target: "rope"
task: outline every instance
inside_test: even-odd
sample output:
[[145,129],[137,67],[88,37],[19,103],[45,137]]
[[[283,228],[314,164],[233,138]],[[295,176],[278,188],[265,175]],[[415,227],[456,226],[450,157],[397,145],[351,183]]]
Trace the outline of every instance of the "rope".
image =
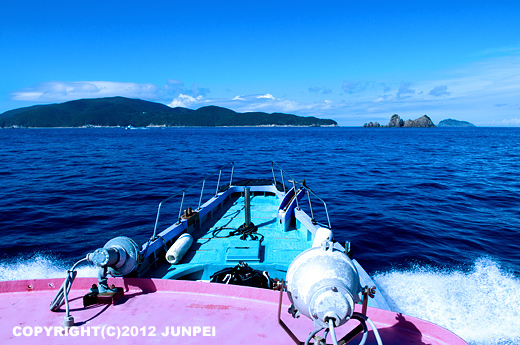
[[[264,235],[257,233],[258,227],[252,223],[248,226],[243,225],[237,229],[230,227],[220,227],[212,231],[212,238],[227,238],[235,236],[240,236],[240,240],[247,240],[248,236],[253,240],[259,240],[261,244],[264,239]],[[223,236],[217,236],[224,229],[234,230],[230,231],[227,235]]]

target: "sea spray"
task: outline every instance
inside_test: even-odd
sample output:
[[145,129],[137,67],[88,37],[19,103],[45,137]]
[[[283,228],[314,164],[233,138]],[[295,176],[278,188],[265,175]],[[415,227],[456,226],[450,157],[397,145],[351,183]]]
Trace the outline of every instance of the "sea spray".
[[[73,263],[67,264],[60,260],[50,255],[42,254],[35,254],[32,256],[26,259],[19,257],[0,261],[0,281],[11,280],[40,279],[61,277],[65,278],[67,274],[67,270],[71,267]],[[78,277],[97,277],[97,268],[89,264],[85,264],[78,267]]]
[[489,258],[478,258],[470,270],[446,270],[427,267],[417,266],[410,270],[403,271],[399,270],[375,274],[374,279],[393,310],[429,321],[442,326],[452,331],[473,345],[505,345],[520,344],[520,285],[520,278],[502,269],[497,262]]

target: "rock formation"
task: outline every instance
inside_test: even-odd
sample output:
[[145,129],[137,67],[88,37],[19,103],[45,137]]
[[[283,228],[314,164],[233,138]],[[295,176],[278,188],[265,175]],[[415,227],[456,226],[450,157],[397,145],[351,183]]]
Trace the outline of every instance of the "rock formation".
[[426,115],[414,120],[408,119],[410,120],[405,121],[398,116],[400,115],[394,114],[391,118],[387,126],[382,126],[377,122],[373,123],[371,122],[363,124],[363,127],[394,127],[398,128],[403,127],[410,127],[425,128],[436,127],[430,118]]
[[368,123],[366,123],[362,126],[365,127],[383,127],[377,122],[373,122],[375,123],[370,122]]
[[388,127],[403,127],[404,125],[404,121],[398,116],[400,115],[394,114],[391,118],[387,126]]
[[407,126],[405,123],[404,127],[417,127],[423,128],[436,127],[430,118],[426,115],[423,116],[415,120],[408,120],[406,123],[409,125]]

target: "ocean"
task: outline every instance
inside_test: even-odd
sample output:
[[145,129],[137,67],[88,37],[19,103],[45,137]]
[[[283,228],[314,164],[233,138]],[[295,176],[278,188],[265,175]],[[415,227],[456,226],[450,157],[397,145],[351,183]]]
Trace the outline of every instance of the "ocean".
[[[308,186],[326,202],[336,241],[351,241],[355,257],[374,279],[394,310],[432,321],[453,331],[471,344],[520,344],[520,128],[308,128],[162,128],[130,130],[114,128],[56,129],[0,129],[0,280],[7,280],[63,276],[70,265],[115,236],[124,235],[143,242],[152,235],[158,203],[162,199],[196,182],[220,165],[235,161],[234,178],[272,178],[270,161],[275,161],[296,179],[305,179]],[[96,276],[94,267],[83,267],[79,275]],[[317,207],[317,218],[325,214]]]

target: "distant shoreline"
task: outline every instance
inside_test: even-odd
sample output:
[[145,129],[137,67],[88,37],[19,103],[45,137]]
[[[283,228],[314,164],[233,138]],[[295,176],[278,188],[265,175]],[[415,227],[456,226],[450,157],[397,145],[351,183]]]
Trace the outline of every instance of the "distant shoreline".
[[158,127],[211,127],[222,126],[239,127],[260,126],[264,127],[281,126],[301,126],[305,127],[322,126],[337,126],[337,121],[330,119],[318,118],[314,116],[300,116],[292,114],[278,113],[251,112],[239,113],[227,108],[208,105],[195,110],[181,107],[172,108],[164,104],[141,100],[122,97],[108,97],[104,98],[82,99],[56,104],[39,105],[14,109],[0,114],[0,127],[6,128],[15,127],[61,127],[137,127],[141,128]]
[[[333,125],[311,126],[287,125],[260,125],[258,126],[161,126],[137,127],[132,130],[157,129],[170,129],[193,128],[207,128],[205,129],[214,128],[347,128],[368,129],[361,126],[349,126]],[[122,126],[97,126],[91,127],[81,126],[79,127],[4,127],[0,127],[0,130],[11,130],[34,129],[127,129]],[[466,129],[487,128],[503,128],[520,129],[520,126],[477,126],[473,127],[434,127],[438,130]],[[382,130],[388,130],[388,127],[373,127],[369,129]],[[410,128],[406,128],[391,128],[390,131],[393,131],[401,129],[406,130],[410,130]],[[424,128],[416,127],[416,129],[430,129],[428,128]]]
[[0,129],[10,130],[21,129],[123,129],[128,130],[151,129],[159,129],[182,128],[324,128],[335,128],[344,127],[359,128],[359,126],[350,126],[328,125],[310,126],[312,125],[258,125],[254,126],[248,125],[243,126],[152,126],[142,127],[126,128],[126,126],[87,126],[65,127],[0,127]]

